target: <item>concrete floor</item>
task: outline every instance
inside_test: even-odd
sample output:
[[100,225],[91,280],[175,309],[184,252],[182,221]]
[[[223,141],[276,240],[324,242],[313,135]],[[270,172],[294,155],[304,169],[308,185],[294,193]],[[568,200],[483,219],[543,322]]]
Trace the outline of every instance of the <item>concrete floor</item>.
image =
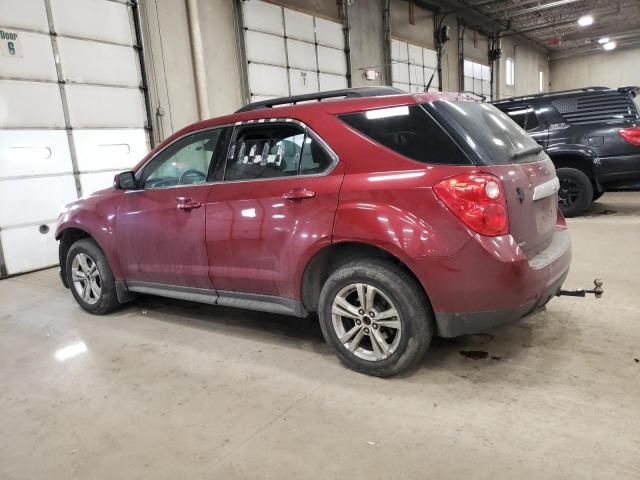
[[[490,335],[435,342],[419,370],[409,377],[384,380],[359,375],[342,367],[323,341],[315,321],[146,297],[107,317],[84,314],[60,284],[54,269],[0,281],[0,479],[39,479],[316,478],[421,479],[430,477],[487,479],[640,478],[640,305],[638,273],[640,262],[640,193],[605,194],[589,216],[570,221],[575,260],[566,287],[589,286],[596,275],[605,279],[606,296],[600,300],[564,298],[554,300],[545,312]],[[488,358],[474,360],[459,353],[467,350],[488,352]]]

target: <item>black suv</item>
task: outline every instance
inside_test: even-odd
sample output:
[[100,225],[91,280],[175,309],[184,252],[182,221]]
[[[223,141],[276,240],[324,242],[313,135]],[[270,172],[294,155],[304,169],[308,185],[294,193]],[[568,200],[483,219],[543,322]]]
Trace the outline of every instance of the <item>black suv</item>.
[[606,191],[614,188],[631,186],[640,182],[640,87],[624,87],[616,90],[605,87],[590,87],[581,89],[509,98],[494,102],[495,106],[507,114],[543,147],[555,165],[560,182],[559,200],[561,211],[569,217],[581,214]]

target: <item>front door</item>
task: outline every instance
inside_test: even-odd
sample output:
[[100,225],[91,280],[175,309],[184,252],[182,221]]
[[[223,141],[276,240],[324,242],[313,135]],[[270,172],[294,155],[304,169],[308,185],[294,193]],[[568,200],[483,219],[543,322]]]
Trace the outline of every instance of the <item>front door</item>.
[[224,129],[211,129],[186,136],[169,145],[145,166],[138,178],[139,189],[125,192],[118,211],[116,236],[121,264],[126,282],[139,282],[212,289],[208,274],[208,263],[205,240],[205,214],[207,197],[211,186],[207,181],[215,163],[224,144]]
[[222,181],[212,186],[207,203],[206,222],[206,236],[212,282],[222,296],[226,292],[242,292],[295,299],[299,298],[299,283],[300,267],[311,254],[331,242],[333,224],[344,167],[313,133],[294,123],[241,125],[235,129]]

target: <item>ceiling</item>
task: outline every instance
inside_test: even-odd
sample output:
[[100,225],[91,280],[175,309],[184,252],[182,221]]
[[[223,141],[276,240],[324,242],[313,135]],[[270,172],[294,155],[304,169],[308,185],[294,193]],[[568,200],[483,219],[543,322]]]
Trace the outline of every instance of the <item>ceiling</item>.
[[[435,7],[441,12],[449,12],[468,22],[470,26],[476,26],[485,32],[494,33],[501,31],[501,36],[522,35],[548,50],[552,59],[578,55],[603,50],[597,40],[606,36],[616,42],[618,49],[633,46],[640,46],[640,0],[455,0],[434,2],[427,0],[431,7]],[[582,27],[577,22],[578,18],[584,15],[591,15],[594,19],[593,25]],[[416,3],[427,3],[416,0]]]

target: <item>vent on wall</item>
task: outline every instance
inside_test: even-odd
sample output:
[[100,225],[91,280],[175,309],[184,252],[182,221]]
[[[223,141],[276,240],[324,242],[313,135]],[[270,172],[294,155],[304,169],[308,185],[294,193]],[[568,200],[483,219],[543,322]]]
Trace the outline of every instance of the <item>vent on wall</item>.
[[626,94],[615,91],[607,91],[556,100],[552,101],[552,105],[563,117],[566,122],[572,124],[586,124],[611,121],[618,121],[635,120],[637,117],[632,100]]

